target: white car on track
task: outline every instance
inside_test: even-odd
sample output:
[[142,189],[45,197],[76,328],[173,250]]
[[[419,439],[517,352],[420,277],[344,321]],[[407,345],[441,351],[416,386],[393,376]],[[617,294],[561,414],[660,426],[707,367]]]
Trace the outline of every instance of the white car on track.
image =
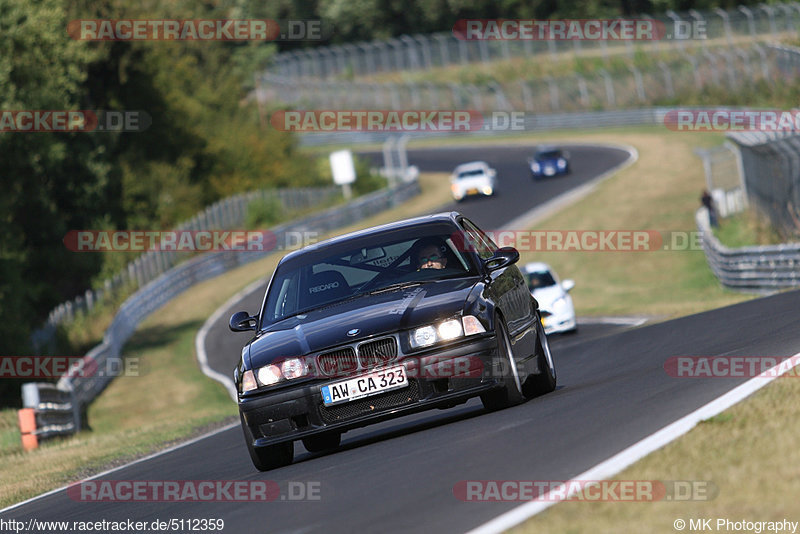
[[574,280],[565,280],[561,282],[556,274],[548,264],[537,262],[526,264],[521,270],[526,279],[529,289],[534,297],[538,301],[546,334],[577,331],[576,315],[572,299],[568,292],[575,286]]
[[450,179],[451,185],[451,191],[454,199],[459,202],[468,196],[477,195],[490,196],[496,193],[496,171],[483,161],[474,161],[457,166],[453,172]]

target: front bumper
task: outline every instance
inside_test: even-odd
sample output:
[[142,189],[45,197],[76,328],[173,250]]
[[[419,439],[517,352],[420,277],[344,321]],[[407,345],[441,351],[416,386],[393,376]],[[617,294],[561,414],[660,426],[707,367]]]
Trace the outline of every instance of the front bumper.
[[559,333],[571,331],[577,327],[576,318],[574,312],[566,312],[568,313],[552,314],[543,314],[543,319],[542,321],[547,335],[555,333]]
[[532,175],[538,177],[549,177],[568,173],[568,166],[562,169],[557,167],[546,167],[542,166],[538,171],[531,169]]
[[431,409],[454,406],[486,391],[501,386],[500,374],[496,368],[497,343],[493,333],[446,346],[418,352],[411,356],[400,356],[388,366],[393,366],[402,363],[406,365],[409,385],[404,388],[381,393],[332,406],[324,406],[320,387],[340,380],[344,377],[309,382],[258,395],[239,396],[239,410],[254,439],[253,447],[261,447],[296,440],[331,431],[342,432],[397,417]]

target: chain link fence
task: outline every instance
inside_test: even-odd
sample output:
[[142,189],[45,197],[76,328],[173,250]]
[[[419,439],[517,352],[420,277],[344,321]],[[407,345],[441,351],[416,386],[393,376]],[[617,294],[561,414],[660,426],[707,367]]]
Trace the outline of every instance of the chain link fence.
[[[644,14],[638,18],[653,21],[653,26],[664,30],[666,39],[633,42],[629,40],[594,40],[590,41],[546,40],[463,40],[456,38],[452,32],[423,35],[406,35],[390,40],[354,43],[282,53],[276,56],[270,72],[288,80],[333,79],[350,79],[356,76],[371,76],[384,73],[424,71],[436,68],[506,61],[545,55],[556,61],[579,57],[601,57],[608,59],[614,55],[625,54],[632,60],[638,49],[647,53],[657,53],[667,50],[685,51],[688,46],[700,45],[704,47],[716,43],[734,47],[760,38],[776,40],[786,36],[795,36],[800,20],[800,6],[795,2],[699,12],[694,9],[680,14],[669,11],[664,15],[654,17]],[[687,28],[701,28],[705,30],[706,39],[678,39],[674,37],[687,35]]]
[[787,239],[800,239],[800,134],[796,132],[743,132],[729,134],[728,137],[734,141],[741,155],[741,164],[749,202],[770,219],[772,225]]
[[727,217],[742,212],[748,205],[741,161],[738,149],[731,142],[727,142],[721,146],[708,149],[696,149],[695,153],[702,159],[706,180],[706,188],[712,196],[717,214],[722,217]]
[[738,90],[763,81],[772,84],[779,77],[795,79],[799,71],[791,67],[784,47],[757,44],[748,46],[712,49],[705,48],[683,53],[670,59],[654,59],[645,66],[628,65],[624,70],[609,72],[603,69],[596,73],[524,79],[502,83],[492,82],[481,84],[417,82],[395,83],[375,83],[289,78],[266,73],[261,81],[275,97],[293,109],[321,109],[443,110],[468,109],[485,113],[493,111],[523,111],[541,113],[635,108],[673,99],[678,95],[714,87]]

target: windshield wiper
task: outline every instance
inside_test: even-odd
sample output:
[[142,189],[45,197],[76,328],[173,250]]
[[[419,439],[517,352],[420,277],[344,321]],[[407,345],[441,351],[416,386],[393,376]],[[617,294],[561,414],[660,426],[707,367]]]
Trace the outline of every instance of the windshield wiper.
[[362,293],[359,295],[371,295],[394,290],[396,289],[421,285],[423,283],[420,281],[406,281],[392,284]]

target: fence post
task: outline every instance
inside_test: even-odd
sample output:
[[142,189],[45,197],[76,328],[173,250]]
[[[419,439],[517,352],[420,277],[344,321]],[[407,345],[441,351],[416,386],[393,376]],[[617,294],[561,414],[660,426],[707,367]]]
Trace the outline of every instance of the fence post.
[[773,37],[777,37],[777,27],[775,22],[774,13],[774,8],[768,5],[764,4],[760,4],[759,9],[767,13],[769,21],[770,32]]
[[731,32],[730,17],[726,11],[718,7],[714,8],[715,13],[722,18],[724,31],[729,48],[733,46],[732,31]]
[[640,71],[633,65],[629,65],[629,69],[632,73],[634,77],[637,89],[637,95],[640,101],[643,102],[646,100],[646,96],[642,78]]
[[615,93],[612,80],[609,73],[604,69],[600,69],[598,72],[603,78],[605,86],[606,98],[609,107],[615,107],[616,104]]
[[748,21],[748,26],[751,37],[756,37],[756,31],[754,17],[752,10],[751,10],[745,6],[739,6],[738,9],[740,11],[745,15]]
[[667,92],[668,96],[673,97],[675,96],[671,73],[668,67],[661,59],[658,63],[664,77],[665,85]]

